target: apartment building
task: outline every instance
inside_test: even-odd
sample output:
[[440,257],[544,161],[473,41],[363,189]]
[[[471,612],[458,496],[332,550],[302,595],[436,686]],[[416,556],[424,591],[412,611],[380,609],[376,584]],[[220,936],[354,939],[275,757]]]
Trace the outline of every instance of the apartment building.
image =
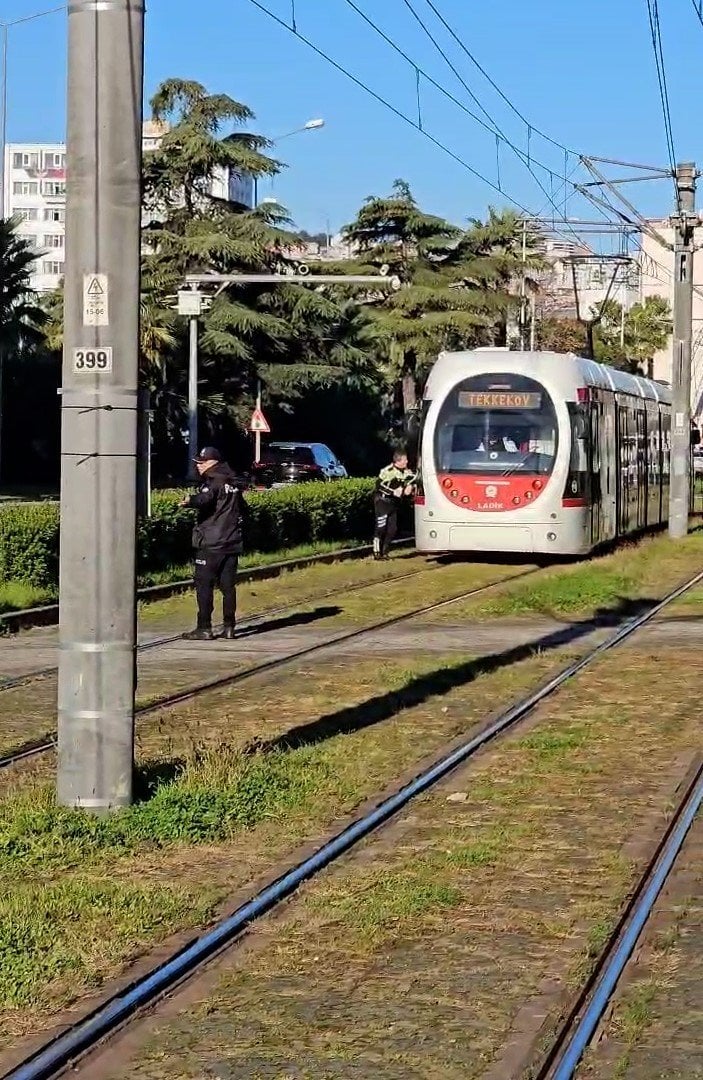
[[23,238],[37,253],[32,285],[36,290],[47,291],[57,287],[64,273],[65,195],[65,179],[66,157],[65,145],[59,143],[51,144],[24,143],[7,145],[5,149],[5,190],[3,194],[3,216],[15,216],[20,219],[19,231]]

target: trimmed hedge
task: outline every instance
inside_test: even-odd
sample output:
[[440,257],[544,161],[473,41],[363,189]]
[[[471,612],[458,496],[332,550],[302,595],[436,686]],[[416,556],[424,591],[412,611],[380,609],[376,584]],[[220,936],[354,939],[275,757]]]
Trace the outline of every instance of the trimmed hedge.
[[[314,542],[370,539],[373,528],[372,494],[375,481],[368,479],[354,479],[323,483],[308,483],[261,492],[249,492],[247,499],[251,512],[245,535],[246,551],[271,552]],[[58,587],[59,531],[59,504],[46,502],[9,505],[0,510],[0,580],[14,580],[41,588]],[[188,561],[192,557],[191,536],[195,514],[178,506],[183,491],[155,492],[152,499],[152,518],[140,520],[138,532],[138,573],[154,573]]]

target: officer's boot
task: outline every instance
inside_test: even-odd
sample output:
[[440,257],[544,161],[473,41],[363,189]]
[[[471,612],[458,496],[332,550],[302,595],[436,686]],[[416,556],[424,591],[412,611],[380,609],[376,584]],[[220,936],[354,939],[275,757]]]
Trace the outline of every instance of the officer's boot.
[[232,640],[236,637],[235,623],[226,623],[223,627],[222,638],[228,640]]
[[183,639],[191,641],[210,641],[214,639],[214,634],[211,627],[197,627],[193,630],[183,634]]

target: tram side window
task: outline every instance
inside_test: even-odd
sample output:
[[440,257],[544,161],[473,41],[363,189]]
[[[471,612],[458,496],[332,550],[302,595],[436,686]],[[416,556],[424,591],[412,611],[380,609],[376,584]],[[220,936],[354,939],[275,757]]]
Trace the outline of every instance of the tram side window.
[[600,458],[600,412],[601,406],[597,403],[593,403],[591,407],[590,417],[591,421],[590,441],[591,449],[591,469],[594,474],[599,474],[601,465]]
[[571,420],[572,440],[571,448],[570,471],[577,473],[585,473],[589,472],[588,455],[588,435],[589,427],[587,411],[582,406],[569,401],[568,406]]

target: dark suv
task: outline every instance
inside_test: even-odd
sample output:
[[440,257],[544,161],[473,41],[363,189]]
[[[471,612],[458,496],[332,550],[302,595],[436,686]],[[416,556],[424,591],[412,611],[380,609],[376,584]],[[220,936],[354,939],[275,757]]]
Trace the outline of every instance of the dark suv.
[[255,486],[274,487],[315,480],[330,480],[346,478],[348,473],[326,445],[319,443],[287,442],[272,442],[262,449],[261,461],[253,465],[253,478]]

